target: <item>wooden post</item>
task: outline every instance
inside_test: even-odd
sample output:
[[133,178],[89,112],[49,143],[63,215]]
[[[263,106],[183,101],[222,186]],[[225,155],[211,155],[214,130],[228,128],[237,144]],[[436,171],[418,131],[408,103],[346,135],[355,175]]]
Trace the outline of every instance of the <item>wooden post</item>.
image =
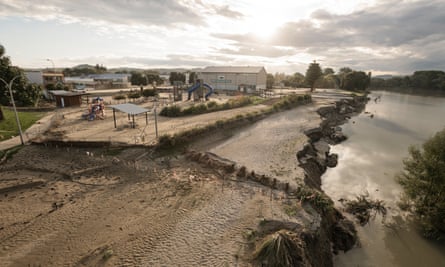
[[113,107],[113,115],[114,123],[114,127],[117,128],[116,121],[115,113],[115,109]]

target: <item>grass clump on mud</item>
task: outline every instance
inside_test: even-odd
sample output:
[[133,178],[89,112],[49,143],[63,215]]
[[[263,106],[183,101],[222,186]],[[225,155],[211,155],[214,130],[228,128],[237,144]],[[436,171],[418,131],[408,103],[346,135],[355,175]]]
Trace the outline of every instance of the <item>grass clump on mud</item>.
[[[360,225],[363,226],[367,224],[371,218],[374,218],[377,214],[381,214],[382,216],[386,216],[387,210],[382,200],[370,200],[368,194],[363,194],[356,197],[356,199],[350,200],[341,199],[342,204],[345,205],[345,211],[353,215],[357,220]],[[374,211],[374,213],[371,212]]]
[[325,213],[334,208],[334,204],[332,200],[325,194],[322,192],[305,185],[303,185],[299,187],[292,193],[298,201],[302,203],[306,202],[310,203],[313,208],[318,212],[323,213]]
[[261,245],[254,254],[254,260],[257,266],[306,266],[305,261],[302,255],[304,255],[302,243],[299,238],[295,233],[285,230],[281,230],[266,237]]

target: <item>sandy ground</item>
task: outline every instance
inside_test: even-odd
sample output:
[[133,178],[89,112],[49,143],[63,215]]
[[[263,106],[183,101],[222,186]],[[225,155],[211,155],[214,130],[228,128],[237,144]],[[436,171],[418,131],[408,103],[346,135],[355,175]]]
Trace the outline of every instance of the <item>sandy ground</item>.
[[[245,237],[265,218],[299,222],[304,225],[310,223],[312,218],[301,209],[298,217],[290,218],[283,209],[284,194],[249,182],[236,182],[234,177],[193,163],[180,156],[156,156],[147,148],[128,148],[124,150],[99,148],[93,149],[34,146],[26,146],[0,167],[0,266],[250,266],[248,255],[252,245]],[[120,127],[114,129],[112,116],[108,115],[105,120],[87,121],[79,118],[84,109],[62,110],[54,119],[59,125],[51,134],[60,134],[66,140],[116,141],[130,143],[148,143],[155,139],[154,127],[151,120],[144,132],[145,117],[137,119],[138,128]],[[158,129],[160,134],[177,132],[241,114],[261,110],[264,106],[255,106],[177,119],[159,118]],[[302,125],[297,125],[298,136],[302,136],[308,120],[300,119]],[[312,118],[316,106],[328,103],[324,100],[305,110],[311,114],[306,118]],[[292,145],[296,152],[306,140],[298,137],[298,142]],[[126,114],[118,119],[118,125],[128,125]],[[201,140],[201,148],[212,147],[206,140]],[[141,132],[145,135],[142,141]]]
[[234,177],[226,176],[224,181],[217,171],[203,168],[180,157],[163,157],[154,159],[142,148],[119,151],[108,151],[101,149],[85,149],[27,146],[1,167],[0,191],[0,209],[2,213],[0,220],[0,266],[248,266],[245,251],[249,246],[243,235],[255,228],[262,218],[291,220],[280,207],[284,194],[254,184],[229,181]]

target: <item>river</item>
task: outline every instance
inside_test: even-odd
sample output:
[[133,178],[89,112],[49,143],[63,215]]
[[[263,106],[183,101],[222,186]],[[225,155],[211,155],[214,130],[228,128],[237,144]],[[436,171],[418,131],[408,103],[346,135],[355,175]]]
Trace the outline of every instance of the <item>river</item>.
[[[362,246],[335,257],[335,266],[385,266],[429,266],[445,266],[445,247],[422,238],[414,228],[404,222],[397,207],[397,203],[402,188],[394,181],[394,175],[402,170],[402,159],[408,155],[408,146],[419,145],[445,126],[443,117],[445,116],[445,98],[412,96],[386,92],[374,92],[369,96],[373,99],[366,105],[366,112],[354,117],[342,127],[349,139],[342,143],[332,147],[332,152],[339,154],[339,163],[337,167],[327,171],[322,178],[322,189],[335,200],[342,198],[353,198],[359,194],[368,193],[370,197],[383,200],[390,209],[384,225],[379,217],[364,227],[357,226]],[[319,116],[315,113],[316,106],[310,105],[272,115],[235,133],[226,140],[214,145],[210,150],[218,155],[231,159],[248,168],[292,183],[303,177],[302,169],[298,167],[295,155],[297,148],[302,146],[307,138],[303,134],[304,130],[318,126],[320,122]],[[377,96],[381,96],[379,101],[373,101]],[[338,208],[342,208],[341,204],[337,202]]]
[[[435,97],[424,97],[385,92],[373,92],[370,96],[372,100],[368,102],[365,112],[353,118],[342,127],[345,134],[350,138],[346,141],[331,148],[331,152],[339,154],[339,163],[337,167],[327,171],[322,178],[322,188],[329,196],[335,200],[342,198],[351,199],[360,194],[369,194],[370,198],[384,200],[390,212],[383,223],[379,216],[364,227],[357,227],[362,246],[335,257],[335,266],[424,266],[433,267],[445,266],[445,246],[424,239],[413,226],[401,219],[403,214],[398,210],[397,205],[401,191],[400,186],[396,183],[394,176],[403,169],[402,159],[408,156],[408,146],[413,145],[420,145],[429,138],[444,127],[445,105],[445,98]],[[381,100],[374,101],[379,95]]]

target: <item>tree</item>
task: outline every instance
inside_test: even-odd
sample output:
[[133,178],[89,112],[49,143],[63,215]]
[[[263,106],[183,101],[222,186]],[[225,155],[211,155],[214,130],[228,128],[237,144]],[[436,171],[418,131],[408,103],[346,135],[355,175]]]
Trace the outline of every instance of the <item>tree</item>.
[[323,71],[323,75],[326,76],[331,74],[335,74],[334,70],[331,68],[325,68]]
[[[3,46],[3,45],[0,44],[0,59],[4,54],[5,50]],[[1,107],[1,104],[0,106],[0,121],[4,119],[3,111]]]
[[343,79],[341,84],[341,88],[347,90],[356,90],[361,91],[366,90],[370,83],[370,74],[367,75],[365,72],[361,71],[351,71],[353,72],[346,73]]
[[272,89],[272,88],[274,84],[274,76],[271,74],[267,74],[266,87],[268,89]]
[[191,72],[189,75],[189,79],[188,83],[190,84],[194,84],[196,82],[197,78],[197,73],[195,72]]
[[[13,96],[15,101],[18,106],[29,105],[33,105],[37,99],[35,90],[39,90],[39,88],[26,86],[26,79],[22,69],[11,65],[9,57],[5,56],[5,48],[0,44],[0,78],[4,80],[8,84],[14,77],[19,76],[14,81],[12,85]],[[5,83],[0,81],[0,105],[8,105],[12,104],[10,100],[9,88]]]
[[185,74],[177,72],[171,72],[169,78],[170,84],[174,85],[174,82],[179,81],[185,83],[186,78],[185,75]]
[[322,71],[320,66],[315,60],[313,61],[315,62],[311,63],[306,72],[305,80],[306,82],[310,87],[312,93],[315,89],[315,84],[318,79],[322,76]]
[[417,148],[412,145],[409,149],[409,157],[403,161],[404,167],[404,171],[397,176],[398,181],[404,190],[404,193],[410,202],[408,204],[413,208],[412,212],[420,223],[425,236],[438,239],[445,237],[445,129],[441,130],[423,144],[422,149]]

